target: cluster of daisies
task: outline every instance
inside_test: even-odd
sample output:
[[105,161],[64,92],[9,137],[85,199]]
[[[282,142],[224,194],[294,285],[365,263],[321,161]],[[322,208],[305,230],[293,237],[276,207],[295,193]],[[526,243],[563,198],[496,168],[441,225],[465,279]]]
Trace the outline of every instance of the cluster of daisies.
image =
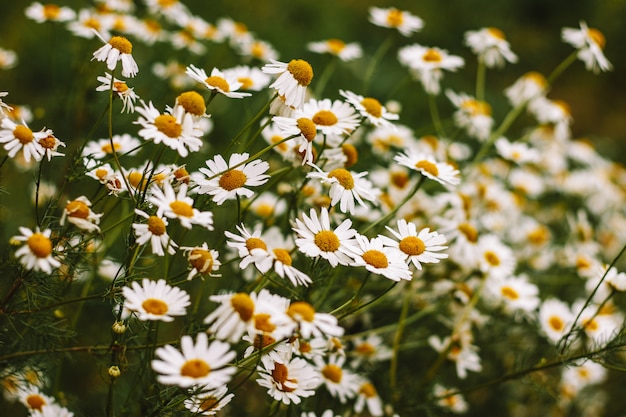
[[[214,415],[238,396],[237,388],[250,379],[277,404],[314,408],[307,400],[323,390],[339,405],[318,415],[332,417],[350,408],[356,415],[393,416],[392,392],[377,393],[389,379],[376,376],[377,363],[391,360],[391,375],[397,374],[401,336],[438,358],[430,370],[443,375],[435,384],[426,377],[431,403],[455,413],[465,413],[470,405],[455,387],[472,372],[483,372],[482,335],[505,319],[508,328],[497,336],[505,341],[516,336],[514,329],[531,329],[538,342],[567,352],[608,347],[621,332],[625,318],[612,296],[626,290],[626,274],[610,263],[621,251],[625,212],[626,169],[597,154],[588,142],[571,138],[571,116],[565,102],[549,98],[550,82],[539,72],[526,73],[504,91],[512,119],[525,112],[537,123],[521,136],[509,135],[505,122],[498,128],[484,95],[444,90],[453,107],[454,134],[449,135],[433,112],[434,134],[417,137],[415,127],[400,123],[401,106],[343,88],[333,98],[313,96],[309,88],[315,73],[307,60],[278,61],[278,51],[229,17],[212,24],[191,13],[181,1],[144,0],[146,18],[136,18],[134,1],[98,0],[98,7],[78,9],[34,2],[25,11],[34,22],[63,22],[75,36],[101,40],[91,59],[107,67],[93,87],[134,118],[128,131],[84,141],[76,158],[90,186],[100,185],[94,198],[75,194],[58,204],[58,221],[47,218],[33,229],[19,226],[13,254],[25,271],[48,276],[76,274],[82,269],[68,266],[71,254],[107,237],[108,202],[122,208],[113,227],[124,229],[132,254],[125,261],[105,259],[115,299],[114,343],[124,343],[128,328],[156,322],[176,323],[191,315],[193,292],[185,290],[188,281],[225,282],[224,288],[199,300],[209,310],[194,331],[156,349],[149,366],[159,384],[181,388],[184,407],[192,414]],[[152,71],[182,92],[161,109],[143,93],[139,94],[128,79],[142,76],[143,68],[134,60],[132,39],[149,46],[159,42],[202,56],[208,42],[228,42],[236,54],[260,64],[207,69],[175,61],[153,65]],[[0,92],[0,138],[8,157],[25,166],[64,155],[56,149],[64,145],[49,128],[31,131],[29,109],[6,104]],[[242,99],[265,93],[268,103],[259,116],[258,140],[218,154],[210,143],[214,123],[209,111],[214,100]],[[441,92],[444,72],[461,70],[466,61],[442,49],[416,43],[398,48],[397,59],[434,101]],[[21,401],[33,416],[73,416],[46,392],[46,377],[27,378],[27,372],[9,368],[1,374],[8,398]],[[572,406],[599,410],[599,403],[577,397],[580,391],[601,384],[608,375],[601,363],[577,361],[564,368],[557,384],[561,399],[554,410]],[[484,69],[518,62],[502,31],[491,27],[465,33],[465,42]],[[605,41],[601,32],[581,22],[580,28],[565,28],[561,35],[591,72],[612,69],[602,51]],[[372,302],[386,293],[404,301],[393,347],[371,324],[379,320],[369,302],[343,317],[359,297]],[[420,18],[400,9],[371,7],[370,23],[411,37],[425,26]],[[359,44],[330,39],[307,44],[310,52],[334,54],[343,62],[362,58]],[[543,285],[543,278],[564,270],[581,289],[565,299]],[[415,306],[439,308],[423,331],[408,332],[406,312]],[[360,287],[348,302],[329,293],[343,276],[359,277]],[[363,289],[371,274],[393,282],[384,293]],[[111,363],[107,375],[114,381],[133,369],[122,363]],[[38,180],[36,206],[44,189]],[[370,330],[351,335],[351,326]],[[500,359],[509,352],[488,351]],[[386,313],[399,307],[390,301]],[[106,252],[105,243],[92,250]]]

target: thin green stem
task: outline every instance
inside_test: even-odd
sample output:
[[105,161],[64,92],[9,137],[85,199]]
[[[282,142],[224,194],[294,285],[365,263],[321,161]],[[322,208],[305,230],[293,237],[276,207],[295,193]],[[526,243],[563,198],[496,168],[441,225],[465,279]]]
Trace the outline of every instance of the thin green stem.
[[232,146],[238,143],[238,139],[255,123],[264,115],[269,108],[272,102],[278,97],[278,92],[269,99],[255,116],[251,119],[248,122],[235,136],[230,142],[229,144],[223,152],[224,153],[228,153]]
[[433,94],[429,94],[428,97],[430,114],[436,132],[439,138],[445,138],[446,136],[439,114],[436,99],[437,96]]
[[362,94],[366,94],[370,85],[372,81],[375,70],[378,64],[382,59],[393,43],[394,35],[392,32],[388,37],[379,47],[372,58],[366,70],[364,78],[364,82],[362,90]]
[[396,331],[393,342],[392,355],[389,374],[390,382],[390,390],[394,396],[398,393],[395,392],[397,384],[397,372],[399,360],[399,349],[405,327],[407,323],[407,318],[410,305],[410,301],[412,297],[412,281],[409,281],[406,285],[402,307],[398,321],[398,325]]
[[315,91],[315,95],[318,97],[322,97],[322,94],[337,65],[338,60],[339,58],[333,55],[331,59],[324,69],[320,76],[317,79]]
[[570,66],[574,63],[577,58],[578,54],[578,50],[575,50],[558,65],[547,78],[548,85],[553,85],[554,81]]

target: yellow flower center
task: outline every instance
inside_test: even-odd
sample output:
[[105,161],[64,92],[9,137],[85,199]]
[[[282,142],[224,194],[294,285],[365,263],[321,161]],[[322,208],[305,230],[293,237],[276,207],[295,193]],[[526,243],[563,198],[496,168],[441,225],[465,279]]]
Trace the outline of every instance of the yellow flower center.
[[346,190],[350,190],[354,188],[354,180],[350,172],[342,168],[338,168],[331,171],[328,175],[329,178],[336,178],[341,186]]
[[604,48],[606,44],[606,39],[602,32],[601,33],[598,29],[592,28],[588,28],[587,33],[587,34],[591,39],[600,49],[604,49]]
[[499,29],[494,27],[491,27],[487,28],[488,33],[493,37],[499,40],[505,40],[505,36],[503,32]]
[[231,299],[231,305],[234,311],[238,313],[242,321],[247,322],[252,318],[254,311],[255,306],[253,301],[248,294],[242,293],[238,293],[233,295]]
[[366,398],[373,398],[377,396],[377,392],[372,383],[366,382],[359,388],[359,393],[363,394]]
[[250,251],[254,249],[260,249],[267,250],[267,246],[263,240],[259,238],[251,237],[246,240],[245,244],[248,251]]
[[246,183],[247,177],[243,172],[239,170],[234,169],[224,173],[219,180],[219,186],[227,191],[231,191],[235,189],[243,187]]
[[566,115],[570,115],[571,114],[570,110],[570,106],[564,101],[560,100],[554,100],[554,102],[553,103],[563,111]]
[[367,113],[377,118],[381,118],[383,108],[380,102],[376,99],[367,97],[362,100],[361,104],[365,109]]
[[322,370],[322,374],[326,379],[331,381],[334,383],[340,383],[342,379],[342,370],[339,366],[332,364],[327,364]]
[[326,41],[330,53],[337,55],[345,48],[345,44],[342,40],[336,39],[330,39]]
[[314,320],[315,310],[312,305],[306,302],[302,301],[297,301],[291,303],[286,313],[295,320],[303,320],[309,322],[313,322]]
[[550,233],[548,228],[540,224],[538,227],[532,230],[528,233],[527,238],[529,242],[535,245],[540,245],[548,241],[550,237]]
[[165,8],[170,7],[179,2],[177,1],[179,0],[157,0],[158,4],[162,7]]
[[171,138],[177,138],[181,136],[182,130],[182,125],[178,123],[175,117],[171,115],[167,114],[161,114],[154,119],[154,124],[159,131],[163,133],[167,136]]
[[207,397],[202,397],[202,401],[199,407],[202,413],[215,409],[219,404],[219,398],[217,398],[213,396],[205,396]]
[[435,177],[437,177],[439,173],[438,169],[435,163],[432,162],[427,160],[421,160],[416,163],[415,166],[418,170],[425,172]]
[[336,234],[332,231],[324,230],[315,234],[314,238],[314,242],[319,249],[324,252],[334,252],[339,249],[340,245],[340,241]]
[[95,172],[96,177],[100,180],[102,180],[108,175],[108,171],[107,170],[102,168],[98,168]]
[[441,62],[442,60],[442,56],[438,50],[432,49],[432,48],[427,50],[424,54],[422,58],[425,62]]
[[483,255],[488,264],[495,267],[501,264],[501,260],[500,259],[496,253],[492,251],[485,251]]
[[508,286],[505,286],[501,288],[501,292],[502,296],[511,300],[516,300],[520,297],[518,292],[514,289]]
[[84,21],[83,24],[85,27],[94,29],[98,31],[100,30],[101,24],[99,20],[93,17],[90,17]]
[[68,216],[77,218],[86,219],[89,217],[90,211],[89,207],[84,201],[75,200],[68,203],[65,208]]
[[307,61],[299,59],[295,59],[288,62],[287,70],[293,77],[297,81],[299,85],[305,87],[309,85],[312,80],[313,76],[313,71],[311,65]]
[[56,145],[56,140],[54,136],[50,135],[46,137],[39,140],[38,143],[45,149],[53,149]]
[[189,173],[184,166],[178,168],[173,172],[174,176],[179,182],[188,183],[189,183]]
[[43,13],[45,18],[49,20],[51,20],[56,19],[59,15],[61,10],[59,6],[55,4],[45,4],[43,7]]
[[190,253],[188,259],[191,265],[197,270],[201,273],[204,273],[212,271],[214,263],[214,259],[210,251],[202,249],[193,249]]
[[334,113],[330,111],[326,110],[320,110],[313,116],[312,120],[316,125],[329,126],[335,125],[338,121],[338,119]]
[[129,181],[130,185],[134,187],[135,188],[140,188],[140,186],[143,190],[143,185],[147,182],[147,178],[145,178],[142,172],[137,171],[133,171],[128,174],[127,178]]
[[406,172],[395,172],[391,174],[391,176],[390,180],[392,184],[398,188],[403,189],[409,182],[410,177],[409,176]]
[[278,362],[274,362],[274,368],[272,371],[272,378],[281,386],[277,388],[284,392],[291,392],[295,390],[294,388],[290,388],[284,385],[285,382],[298,382],[294,379],[288,379],[288,368],[284,365]]
[[250,53],[253,57],[261,59],[265,54],[266,52],[266,48],[265,45],[260,42],[254,42],[254,43],[251,48]]
[[144,19],[144,23],[146,28],[152,33],[160,33],[162,28],[160,24],[156,20],[152,19]]
[[175,214],[179,216],[188,217],[193,217],[194,213],[193,212],[193,207],[184,201],[176,200],[170,203],[170,207]]
[[47,404],[45,400],[41,395],[35,394],[27,395],[26,402],[29,408],[33,410],[37,410],[41,411],[43,407]]
[[22,125],[18,125],[13,131],[13,135],[16,139],[20,140],[18,141],[24,145],[25,145],[33,141],[34,137],[32,130],[27,127]]
[[399,249],[403,252],[410,256],[416,256],[420,255],[425,251],[426,247],[424,243],[420,238],[413,236],[408,236],[404,238],[399,242]]
[[206,110],[206,105],[204,100],[202,96],[198,93],[194,91],[188,91],[180,94],[177,98],[177,102],[184,108],[186,112],[196,116],[201,116],[205,114]]
[[524,79],[531,81],[543,88],[543,87],[547,86],[547,81],[545,77],[541,74],[537,72],[533,71],[529,72],[524,75]]
[[307,141],[312,142],[315,138],[317,134],[316,126],[314,122],[310,119],[302,117],[303,118],[298,118],[296,122],[297,126],[301,133]]
[[478,116],[482,115],[486,116],[490,116],[492,112],[491,107],[488,103],[471,99],[468,99],[461,104],[461,108],[468,112],[472,116]]
[[259,350],[268,346],[276,342],[276,339],[268,335],[256,335],[253,342],[254,349],[258,351]]
[[153,235],[160,236],[166,233],[166,228],[165,224],[162,219],[156,216],[150,216],[147,223],[148,225],[148,229]]
[[164,301],[157,299],[151,298],[147,298],[142,304],[142,308],[148,313],[156,315],[163,315],[167,313],[168,309],[168,305]]
[[210,76],[204,81],[210,86],[216,88],[220,90],[225,93],[231,92],[230,91],[230,87],[227,81],[223,78],[219,76]]
[[113,153],[115,150],[115,152],[119,151],[122,147],[121,144],[120,144],[116,142],[113,143],[113,148],[110,143],[111,142],[108,142],[103,145],[102,144],[101,150],[106,153],[109,154]]
[[367,250],[362,256],[363,260],[368,264],[374,267],[379,269],[383,269],[387,267],[389,263],[387,257],[383,252],[376,250]]
[[208,363],[201,359],[192,359],[185,362],[181,368],[180,372],[182,376],[193,378],[199,378],[206,377],[211,372],[211,368]]
[[132,44],[127,38],[120,36],[114,36],[109,40],[109,44],[114,48],[117,49],[123,54],[131,54],[132,52]]
[[247,77],[240,77],[236,80],[242,84],[240,88],[244,90],[248,90],[249,89],[254,85],[254,81],[251,78]]
[[583,320],[583,326],[587,331],[591,331],[592,332],[598,330],[599,328],[598,322],[594,319],[589,319],[591,320]]
[[356,352],[364,356],[369,356],[373,355],[376,351],[376,349],[372,344],[365,342],[364,342],[356,346]]
[[387,23],[390,27],[394,27],[394,28],[398,27],[402,25],[404,20],[403,12],[397,9],[393,8],[392,9],[388,11],[387,18]]
[[474,243],[477,241],[478,237],[478,233],[476,229],[471,225],[467,223],[463,223],[458,226],[458,230],[464,235],[468,241]]
[[52,254],[52,242],[46,236],[41,233],[34,233],[28,238],[27,243],[32,253],[39,258],[45,258]]
[[344,164],[344,168],[348,168],[354,165],[358,160],[358,152],[355,146],[351,144],[347,143],[343,143],[341,147],[342,147],[342,151],[343,153],[346,157],[347,158]]
[[285,265],[290,266],[292,265],[292,259],[288,251],[284,249],[276,248],[278,249],[273,249],[273,252],[275,256],[278,261]]
[[274,331],[277,327],[271,321],[271,315],[266,313],[260,313],[255,315],[254,316],[254,324],[256,329],[264,333],[270,333]]
[[254,209],[255,213],[260,217],[269,217],[273,215],[274,211],[274,205],[267,203],[259,203]]

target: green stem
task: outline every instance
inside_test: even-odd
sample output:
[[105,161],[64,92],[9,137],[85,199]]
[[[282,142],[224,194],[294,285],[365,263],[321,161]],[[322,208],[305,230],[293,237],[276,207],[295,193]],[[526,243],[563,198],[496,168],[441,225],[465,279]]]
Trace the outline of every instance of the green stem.
[[398,393],[395,392],[397,384],[397,373],[400,345],[405,327],[407,323],[407,318],[410,305],[410,301],[413,294],[411,290],[412,285],[412,281],[409,281],[405,290],[404,298],[402,307],[398,322],[398,326],[394,337],[393,346],[393,352],[390,365],[389,378],[390,376],[390,390],[394,396]]
[[491,149],[496,140],[501,137],[508,130],[511,125],[519,116],[526,107],[528,103],[524,102],[518,105],[510,110],[503,121],[500,125],[489,137],[483,144],[475,156],[472,162],[476,163],[482,160],[487,154]]
[[446,136],[439,114],[436,101],[437,96],[433,94],[429,94],[429,108],[432,121],[436,132],[439,138],[445,138]]
[[254,117],[244,126],[230,142],[229,144],[223,152],[223,154],[228,153],[232,146],[238,143],[238,139],[256,122],[264,115],[269,108],[272,102],[278,97],[278,92],[271,97]]
[[327,84],[337,65],[338,57],[333,56],[328,64],[327,64],[322,73],[317,80],[317,84],[315,90],[315,94],[317,97],[321,97],[324,90]]
[[362,94],[366,93],[370,85],[376,68],[378,64],[382,59],[385,54],[389,49],[393,42],[394,36],[392,32],[388,37],[379,47],[372,58],[366,70],[364,78],[364,82],[362,90]]
[[570,66],[574,63],[577,58],[578,52],[579,51],[575,50],[558,65],[547,78],[548,85],[553,85],[554,81]]

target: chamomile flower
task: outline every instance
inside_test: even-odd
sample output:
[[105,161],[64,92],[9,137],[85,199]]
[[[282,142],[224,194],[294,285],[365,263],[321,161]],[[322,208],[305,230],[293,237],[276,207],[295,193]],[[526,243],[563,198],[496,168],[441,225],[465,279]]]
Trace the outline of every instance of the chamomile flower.
[[39,141],[49,136],[45,131],[33,132],[25,123],[19,124],[7,117],[2,120],[0,127],[0,143],[4,143],[4,149],[8,152],[8,156],[14,158],[20,150],[26,162],[29,163],[32,157],[36,161],[41,161],[45,152]]
[[296,108],[301,108],[304,103],[307,89],[307,87],[313,79],[313,70],[310,64],[306,61],[299,59],[290,60],[289,64],[271,59],[269,64],[263,65],[262,71],[268,74],[277,75],[278,77],[269,87],[275,89],[279,95],[285,97],[284,104]]
[[474,31],[467,31],[464,36],[466,45],[469,46],[474,54],[478,55],[479,59],[483,61],[488,68],[499,67],[503,67],[506,61],[513,63],[517,62],[517,56],[512,52],[503,32],[499,29],[492,27],[489,27]]
[[327,53],[336,56],[340,59],[345,62],[351,61],[360,58],[362,55],[362,51],[361,46],[357,43],[346,43],[339,39],[333,38],[327,40],[315,42],[311,42],[307,44],[307,48],[311,51],[317,53]]
[[122,62],[122,75],[125,77],[134,77],[139,71],[137,64],[132,55],[133,44],[126,38],[121,36],[112,36],[108,42],[96,31],[96,35],[106,44],[93,53],[93,59],[96,59],[97,61],[106,62],[108,69],[112,71],[116,68],[118,60]]
[[447,388],[439,384],[435,384],[433,394],[437,399],[437,403],[439,406],[456,414],[463,414],[467,411],[469,407],[466,401],[462,395],[457,393],[455,394],[458,390],[454,388]]
[[218,341],[208,342],[208,337],[206,333],[198,333],[195,345],[191,336],[186,335],[181,338],[180,350],[168,345],[156,349],[155,354],[157,358],[151,361],[152,369],[158,374],[157,378],[160,383],[168,385],[175,385],[185,388],[193,386],[202,386],[208,389],[215,389],[228,383],[238,368],[228,365],[237,356],[228,343]]
[[578,50],[578,58],[585,63],[586,69],[597,73],[601,71],[608,71],[612,70],[612,65],[604,55],[603,50],[605,46],[606,42],[605,36],[597,29],[593,28],[589,28],[585,22],[581,20],[579,29],[575,28],[562,28],[562,37],[563,41],[568,43]]
[[214,67],[209,77],[204,69],[198,68],[193,65],[187,66],[186,74],[194,80],[202,84],[214,93],[219,93],[230,98],[242,98],[252,95],[249,93],[241,92],[237,92],[244,84],[236,80],[232,74],[225,73]]
[[548,339],[554,343],[558,343],[561,338],[566,334],[574,320],[574,315],[568,305],[557,299],[551,298],[544,301],[539,309],[538,321],[539,326],[543,334],[545,334]]
[[242,83],[240,89],[246,91],[260,91],[266,88],[269,84],[271,80],[269,75],[260,70],[259,68],[241,65],[243,66],[237,66],[223,71],[223,73],[227,78],[236,80],[237,82]]
[[112,29],[111,20],[99,13],[94,8],[84,8],[79,11],[76,19],[68,22],[67,26],[70,31],[77,36],[84,38],[91,39],[95,37],[110,37],[110,30]]
[[276,49],[269,42],[258,39],[250,38],[237,43],[235,48],[239,54],[245,57],[252,58],[264,63],[266,63],[278,59],[279,55]]
[[529,146],[528,144],[520,142],[511,143],[506,138],[502,137],[496,140],[495,144],[495,148],[498,154],[503,158],[521,165],[531,163],[537,163],[540,159],[540,154],[538,150]]
[[546,78],[541,74],[537,72],[528,72],[521,77],[511,86],[505,89],[505,94],[512,105],[517,106],[528,102],[546,93],[548,85]]
[[317,356],[313,358],[315,366],[320,373],[322,377],[323,384],[330,394],[337,399],[343,404],[349,399],[353,398],[357,395],[361,382],[361,378],[357,375],[344,367],[346,357],[337,354],[333,354],[325,358]]
[[312,397],[315,393],[315,390],[321,382],[319,376],[314,367],[309,364],[306,360],[296,357],[289,357],[289,355],[281,355],[282,357],[277,358],[267,355],[261,356],[261,362],[257,368],[259,377],[256,381],[259,385],[268,389],[268,393],[274,400],[279,401],[287,405],[292,404],[299,404],[302,398]]
[[406,11],[402,11],[395,8],[386,8],[370,7],[369,12],[369,21],[375,25],[381,27],[397,29],[403,36],[407,37],[423,28],[424,24],[421,18]]
[[276,116],[272,118],[279,136],[283,140],[293,136],[295,141],[300,143],[297,145],[297,152],[302,155],[301,161],[302,165],[309,163],[313,163],[315,160],[314,147],[313,142],[317,135],[317,125],[310,118],[302,116],[300,111],[295,111],[294,117]]
[[397,231],[387,226],[387,230],[396,238],[392,239],[385,236],[380,237],[386,246],[398,248],[404,255],[407,264],[413,264],[418,270],[422,270],[422,263],[439,263],[440,260],[448,258],[448,254],[439,252],[448,248],[444,245],[447,241],[445,236],[435,231],[430,232],[430,228],[423,228],[418,233],[416,225],[403,219],[397,221]]
[[224,385],[211,389],[205,390],[195,393],[184,401],[184,405],[189,411],[195,415],[215,415],[234,398],[234,393],[228,393],[228,388]]
[[331,207],[339,204],[340,212],[354,214],[355,210],[355,202],[364,207],[368,207],[363,200],[367,200],[371,203],[376,204],[381,191],[373,187],[372,183],[364,177],[368,174],[367,172],[355,173],[342,168],[338,168],[334,169],[329,172],[325,172],[314,166],[319,171],[312,171],[306,177],[319,179],[324,183],[330,184]]
[[66,22],[75,19],[76,13],[70,7],[62,7],[58,5],[49,3],[47,4],[42,4],[38,2],[34,2],[25,9],[25,15],[31,19],[38,23],[43,23],[47,21],[62,22]]
[[310,215],[302,214],[302,220],[295,218],[295,227],[293,227],[294,232],[298,235],[295,242],[300,251],[311,258],[321,257],[325,259],[334,267],[340,264],[345,265],[349,265],[353,263],[353,254],[356,242],[354,238],[357,234],[356,230],[351,228],[352,224],[351,220],[346,219],[335,229],[331,229],[328,209],[323,207],[318,215],[314,208],[310,210]]
[[359,388],[357,398],[354,405],[354,411],[357,413],[362,413],[367,407],[367,410],[372,417],[379,417],[383,416],[383,408],[382,401],[376,389],[372,383],[366,380],[361,383]]
[[264,184],[271,178],[264,173],[269,169],[269,165],[266,161],[256,160],[249,161],[249,153],[240,154],[234,153],[230,156],[228,164],[221,155],[217,154],[214,159],[206,161],[208,168],[201,168],[198,170],[208,178],[197,178],[196,182],[198,186],[197,192],[200,194],[208,194],[213,196],[213,200],[216,204],[221,205],[227,200],[236,199],[239,195],[248,198],[253,196],[254,192],[246,187],[256,187]]
[[11,239],[27,243],[16,251],[15,255],[27,270],[41,271],[51,275],[53,269],[61,266],[60,261],[53,256],[53,244],[50,238],[51,234],[51,230],[47,229],[42,232],[37,228],[33,231],[25,227],[19,227],[20,235],[15,236]]
[[528,281],[527,277],[521,276],[510,276],[502,279],[492,279],[487,286],[488,291],[497,303],[503,307],[504,311],[509,313],[520,312],[530,316],[538,307],[540,303],[539,295],[539,290],[536,285]]
[[460,182],[459,171],[449,164],[444,162],[437,162],[432,156],[409,149],[406,153],[396,155],[394,159],[398,164],[419,172],[424,176],[428,178],[436,181],[444,185],[458,185]]
[[125,299],[124,308],[136,314],[139,320],[146,321],[160,321],[169,322],[174,320],[174,316],[184,316],[186,313],[186,309],[190,304],[190,298],[188,293],[176,287],[172,287],[162,279],[155,281],[145,278],[143,278],[141,285],[137,282],[132,282],[131,287],[123,287],[122,292]]
[[267,262],[270,258],[267,244],[263,239],[261,235],[261,229],[257,227],[251,234],[244,225],[237,225],[236,228],[239,234],[236,234],[229,231],[224,232],[227,238],[227,245],[236,249],[241,260],[239,267],[244,270],[248,265],[254,263],[259,272],[266,273],[271,267],[271,262]]
[[66,220],[79,228],[88,232],[100,232],[99,224],[100,218],[103,214],[96,214],[91,209],[91,203],[85,196],[81,196],[68,202],[65,207],[60,222],[62,226]]
[[186,280],[190,280],[199,274],[214,277],[218,277],[222,275],[212,273],[218,270],[221,265],[220,261],[218,259],[219,253],[215,250],[209,248],[206,242],[200,246],[192,247],[183,247],[187,254],[187,259],[191,268]]
[[313,121],[319,133],[333,137],[348,135],[354,131],[359,125],[359,119],[353,107],[347,103],[339,100],[324,99],[320,100],[311,99],[307,102],[303,104],[301,116],[305,117]]
[[191,230],[193,223],[213,231],[213,214],[210,212],[202,212],[193,207],[194,202],[192,198],[187,196],[188,185],[184,183],[180,185],[178,192],[175,192],[172,186],[169,182],[165,182],[162,189],[158,187],[152,187],[152,195],[148,200],[157,207],[157,216],[165,216],[169,218],[177,218],[183,227]]
[[337,318],[330,314],[316,312],[312,305],[304,301],[295,301],[291,302],[287,310],[287,314],[297,325],[298,332],[303,338],[308,339],[322,337],[327,338],[331,336],[338,337],[343,336],[344,330],[338,323]]
[[491,106],[486,102],[477,100],[467,94],[461,93],[456,93],[448,89],[445,93],[457,109],[453,115],[456,125],[466,130],[469,135],[475,137],[481,141],[485,141],[489,136],[494,122],[491,116]]
[[454,71],[464,66],[464,60],[460,57],[449,54],[446,50],[435,47],[428,47],[417,44],[401,47],[398,52],[398,56],[400,63],[408,67],[412,73],[422,84],[427,94],[436,95],[440,93],[440,81],[443,76],[443,70]]
[[382,275],[389,279],[394,281],[407,280],[411,280],[412,274],[404,260],[405,254],[395,247],[389,246],[385,246],[382,237],[370,239],[362,235],[357,235],[356,239],[358,246],[354,251],[354,261],[353,266],[364,266],[369,271],[376,274]]
[[[96,89],[96,91],[104,91],[104,92],[112,90],[122,101],[122,113],[126,111],[132,114],[135,110],[134,103],[139,97],[134,91],[134,89],[129,87],[125,81],[115,78],[109,73],[105,73],[105,76],[98,76],[97,79],[101,84]],[[113,79],[113,86],[111,86],[111,82]]]
[[168,234],[167,231],[168,222],[166,218],[148,214],[141,210],[135,208],[135,213],[143,218],[147,219],[147,223],[133,223],[132,226],[137,237],[137,244],[143,245],[150,241],[152,249],[152,253],[158,256],[164,256],[164,248],[166,248],[168,253],[172,256],[176,251],[177,245]]
[[510,278],[516,266],[517,260],[513,251],[509,246],[502,242],[498,236],[493,234],[481,235],[478,240],[478,260],[481,271],[493,278],[501,279]]
[[376,362],[388,360],[392,357],[393,352],[389,347],[385,345],[383,339],[378,335],[374,333],[368,333],[368,335],[357,337],[351,340],[352,349],[350,349],[348,355],[352,358],[350,365],[355,369],[364,363],[372,364]]
[[65,143],[59,140],[49,128],[43,131],[47,134],[44,138],[40,138],[38,142],[42,149],[49,162],[53,156],[63,156],[65,155],[57,151],[59,146],[66,147]]
[[111,158],[114,152],[120,155],[132,155],[138,148],[141,144],[140,140],[128,134],[123,134],[121,135],[113,135],[112,140],[106,138],[88,142],[83,150],[82,155],[95,159]]
[[390,121],[399,119],[398,114],[392,113],[376,99],[371,97],[364,97],[347,90],[340,90],[340,93],[346,100],[350,104],[359,112],[361,116],[371,124],[378,127],[385,126],[392,126]]

